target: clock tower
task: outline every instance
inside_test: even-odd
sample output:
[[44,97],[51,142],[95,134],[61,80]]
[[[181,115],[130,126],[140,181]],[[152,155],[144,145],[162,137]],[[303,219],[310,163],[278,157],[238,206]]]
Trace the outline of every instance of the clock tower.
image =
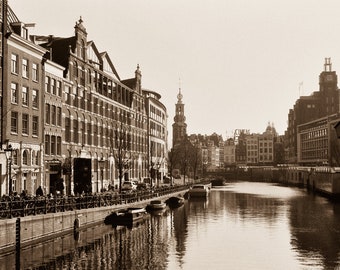
[[184,113],[184,105],[182,100],[183,96],[181,92],[181,88],[179,88],[179,92],[177,96],[177,102],[175,106],[175,113],[174,122],[172,126],[173,128],[173,147],[181,143],[182,140],[186,137],[187,133],[186,128],[187,128],[187,124],[185,122],[186,119]]
[[319,107],[318,105],[319,113],[319,117],[324,117],[330,115],[335,114],[339,112],[339,91],[337,83],[338,83],[337,76],[336,72],[332,70],[331,58],[325,58],[324,71],[320,73],[319,80]]

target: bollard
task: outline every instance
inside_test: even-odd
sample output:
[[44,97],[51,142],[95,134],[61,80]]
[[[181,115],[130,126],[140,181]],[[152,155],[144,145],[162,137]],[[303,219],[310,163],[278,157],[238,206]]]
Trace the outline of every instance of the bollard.
[[16,238],[15,236],[16,242],[15,240],[16,248],[16,269],[20,269],[20,241],[21,243],[20,234],[21,226],[20,222],[20,218],[17,218],[16,221]]

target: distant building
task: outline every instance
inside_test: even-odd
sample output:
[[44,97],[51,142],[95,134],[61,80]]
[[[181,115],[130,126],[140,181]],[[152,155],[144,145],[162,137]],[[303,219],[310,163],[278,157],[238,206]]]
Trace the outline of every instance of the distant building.
[[230,167],[235,165],[235,148],[236,148],[235,144],[234,139],[230,138],[226,140],[224,144],[224,161],[225,167]]
[[297,154],[297,132],[298,126],[311,121],[330,115],[335,114],[339,112],[339,90],[337,84],[338,81],[336,72],[332,70],[331,58],[325,58],[324,70],[319,77],[319,91],[315,92],[309,96],[301,96],[296,102],[293,109],[289,109],[288,120],[288,125],[286,135],[286,140],[285,144],[286,150],[286,162],[291,163],[297,163],[298,159]]
[[334,114],[329,116],[320,118],[298,126],[297,137],[298,161],[299,165],[312,166],[323,166],[327,165],[332,166],[340,166],[339,162],[340,160],[340,147],[336,133],[334,128],[335,124],[340,121],[340,114]]
[[259,139],[260,135],[258,134],[251,134],[246,136],[246,140],[247,156],[247,164],[250,165],[257,165],[259,161]]
[[179,92],[177,96],[177,102],[175,106],[175,110],[174,123],[172,124],[173,132],[173,138],[172,147],[174,147],[179,144],[186,138],[187,134],[187,128],[186,119],[185,115],[184,110],[183,96],[181,92],[181,89],[179,89]]

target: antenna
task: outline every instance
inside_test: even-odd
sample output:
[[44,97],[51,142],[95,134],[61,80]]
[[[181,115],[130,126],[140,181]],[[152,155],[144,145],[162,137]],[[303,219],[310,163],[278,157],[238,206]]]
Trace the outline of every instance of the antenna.
[[299,92],[299,97],[304,94],[303,81],[299,83],[299,88],[298,86]]

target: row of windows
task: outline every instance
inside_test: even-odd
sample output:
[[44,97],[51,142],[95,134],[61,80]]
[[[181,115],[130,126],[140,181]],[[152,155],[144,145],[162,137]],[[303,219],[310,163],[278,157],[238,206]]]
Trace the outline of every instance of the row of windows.
[[307,159],[327,159],[328,157],[328,150],[326,149],[317,149],[319,150],[306,151],[306,150],[301,152],[302,159],[306,160]]
[[155,120],[159,122],[164,123],[165,119],[165,115],[163,111],[159,109],[154,106],[150,105],[150,117]]
[[45,138],[45,154],[48,155],[61,155],[61,148],[62,140],[60,136],[47,135],[46,133]]
[[[23,163],[21,164],[30,166],[31,165],[39,165],[39,152],[33,151],[31,153],[27,150],[25,150],[22,152],[21,161]],[[13,149],[12,152],[12,164],[15,165],[19,165],[18,155],[19,151],[18,149]]]
[[[16,104],[20,104],[21,100],[21,105],[26,106],[28,106],[27,107],[31,105],[32,107],[37,109],[39,106],[39,91],[35,89],[31,89],[31,93],[29,87],[25,86],[22,86],[21,91],[21,93],[19,93],[19,88],[17,83],[11,83],[11,103]],[[19,100],[19,96],[21,96],[21,98],[19,102]]]
[[[31,72],[32,79],[33,81],[38,82],[39,80],[39,66],[38,64],[33,62],[30,67],[30,63],[28,59],[22,58],[21,61],[21,69],[22,77],[28,79]],[[16,54],[12,54],[11,57],[11,72],[14,74],[19,74],[19,56]]]
[[[24,135],[30,135],[30,131],[33,136],[38,136],[39,126],[39,117],[37,116],[31,116],[31,125],[30,122],[30,117],[28,114],[22,113],[21,116],[21,133]],[[11,111],[11,132],[14,133],[18,134],[19,132],[19,121],[20,121],[19,117],[19,113],[15,111]]]
[[126,88],[119,84],[116,84],[113,80],[96,71],[92,72],[90,68],[87,71],[87,79],[86,77],[86,73],[85,69],[78,66],[77,62],[73,62],[73,71],[72,78],[75,78],[79,85],[84,86],[88,83],[90,84],[94,83],[94,87],[97,92],[103,95],[121,103],[125,105],[129,104],[131,99],[130,90]]
[[257,156],[259,152],[260,154],[264,153],[266,154],[267,153],[272,153],[272,149],[270,148],[268,149],[266,148],[262,149],[262,148],[258,150],[260,151],[247,151],[247,156]]
[[49,78],[51,77],[47,76],[45,78],[45,92],[50,93],[57,96],[62,97],[62,82],[59,80],[53,79],[55,78]]
[[[113,147],[115,143],[113,140],[117,137],[112,133],[112,130],[106,127],[97,125],[97,124],[86,123],[83,121],[74,120],[72,122],[71,119],[67,117],[65,120],[65,141],[90,145],[101,146],[109,146]],[[129,149],[133,151],[145,151],[146,143],[146,138],[142,136],[128,134],[129,138]]]
[[[83,109],[96,114],[107,117],[111,119],[119,121],[131,125],[131,116],[130,112],[126,111],[114,106],[114,105],[104,101],[100,100],[96,97],[94,97],[88,92],[85,97],[85,92],[83,89],[75,87],[74,86],[72,94],[71,92],[71,87],[67,86],[65,88],[65,103],[74,107]],[[136,127],[142,127],[144,120],[141,116],[137,114],[135,124]]]
[[47,103],[46,105],[45,103],[45,123],[48,124],[59,126],[61,127],[62,125],[62,108],[54,105],[51,105]]
[[164,126],[162,126],[152,121],[150,123],[150,135],[160,138],[164,139],[165,137],[165,130]]
[[328,141],[327,139],[323,139],[321,140],[316,140],[304,142],[301,143],[301,146],[302,150],[308,150],[324,148],[328,148]]

